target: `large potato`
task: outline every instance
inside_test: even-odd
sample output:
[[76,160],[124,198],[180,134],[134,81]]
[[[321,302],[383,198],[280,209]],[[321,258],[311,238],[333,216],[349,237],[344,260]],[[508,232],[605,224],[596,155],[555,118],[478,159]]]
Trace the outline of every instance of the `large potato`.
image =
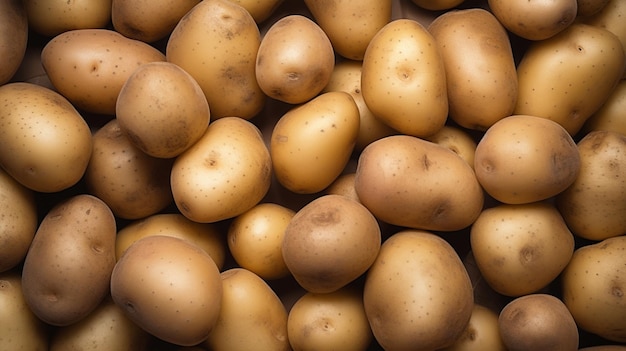
[[444,64],[437,43],[430,33],[419,22],[409,19],[396,19],[384,26],[371,40],[363,59],[361,83],[363,98],[373,114],[398,132],[414,136],[423,137],[436,133],[445,123],[448,115],[448,102]]
[[67,189],[78,183],[83,176],[89,161],[92,149],[92,138],[89,126],[69,101],[53,90],[32,83],[16,82],[6,84],[0,87],[0,163],[6,172],[26,187],[39,192],[56,192]]
[[378,256],[366,276],[363,295],[366,314],[376,340],[385,350],[433,350],[451,346],[462,334],[471,317],[474,303],[471,281],[459,257],[450,244],[440,237],[432,233],[414,230],[404,230],[394,234],[383,243]]
[[28,42],[28,18],[22,1],[18,0],[5,0],[0,3],[0,56],[3,62],[0,66],[0,85],[7,83],[14,75],[18,70],[25,56]]
[[536,41],[547,39],[564,30],[576,20],[577,10],[577,0],[566,0],[544,1],[537,2],[524,0],[488,0],[489,7],[493,13],[504,26],[513,33],[523,38]]
[[266,96],[260,88],[255,78],[255,62],[261,39],[259,29],[255,21],[247,10],[232,0],[210,0],[202,1],[191,9],[176,25],[168,39],[166,49],[167,61],[177,64],[191,75],[201,87],[211,108],[213,118],[233,116],[249,119],[258,114],[264,105]]
[[28,15],[29,25],[36,33],[51,37],[66,31],[80,29],[101,29],[106,27],[111,19],[111,6],[112,0],[83,0],[61,1],[31,0],[23,0]]
[[359,156],[355,179],[355,189],[359,199],[377,218],[390,224],[419,229],[446,231],[460,230],[471,225],[481,212],[483,205],[483,191],[471,167],[457,154],[445,147],[422,139],[405,135],[395,135],[380,139],[369,144]]

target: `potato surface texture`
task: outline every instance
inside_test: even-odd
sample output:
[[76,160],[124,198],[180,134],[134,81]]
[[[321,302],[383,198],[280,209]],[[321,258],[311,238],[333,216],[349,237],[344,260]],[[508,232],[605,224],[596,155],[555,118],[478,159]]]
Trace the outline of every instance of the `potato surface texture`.
[[3,63],[0,67],[0,84],[4,84],[10,81],[19,68],[24,58],[28,42],[28,18],[22,1],[16,0],[8,0],[0,3],[0,55],[3,59]]
[[30,27],[37,33],[47,36],[52,37],[67,31],[81,29],[101,29],[105,28],[111,19],[111,12],[112,0],[82,0],[49,2],[40,0],[24,0],[24,5],[26,9],[29,20]]
[[488,0],[489,7],[493,13],[506,28],[513,33],[523,38],[530,40],[538,41],[547,39],[559,33],[567,28],[575,21],[577,13],[577,0],[567,0],[541,1],[537,2],[522,0]]

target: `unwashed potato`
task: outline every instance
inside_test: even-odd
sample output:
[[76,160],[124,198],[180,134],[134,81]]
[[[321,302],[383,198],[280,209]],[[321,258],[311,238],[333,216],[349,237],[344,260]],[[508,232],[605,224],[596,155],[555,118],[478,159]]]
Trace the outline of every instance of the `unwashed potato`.
[[0,85],[9,82],[14,75],[18,70],[25,56],[28,42],[28,18],[22,1],[18,0],[5,0],[0,3],[0,57],[2,57],[2,65],[0,65]]
[[524,0],[488,0],[489,7],[493,13],[504,26],[513,33],[523,38],[536,41],[540,41],[551,37],[562,31],[572,24],[576,18],[577,12],[577,0],[567,0],[545,1],[536,2]]
[[101,29],[106,27],[111,19],[111,6],[112,0],[84,0],[62,1],[30,0],[23,0],[27,13],[30,27],[36,32],[45,36],[52,37],[66,31],[80,29]]

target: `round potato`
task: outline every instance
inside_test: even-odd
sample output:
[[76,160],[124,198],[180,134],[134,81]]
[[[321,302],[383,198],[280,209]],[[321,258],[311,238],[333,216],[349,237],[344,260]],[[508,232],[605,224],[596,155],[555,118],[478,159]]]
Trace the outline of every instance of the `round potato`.
[[439,131],[425,139],[449,149],[458,155],[473,169],[474,165],[474,156],[477,145],[476,141],[468,132],[461,128],[449,125],[444,125]]
[[28,39],[28,32],[29,28],[27,14],[23,2],[19,0],[5,0],[0,3],[0,57],[2,57],[3,63],[0,67],[0,85],[8,83],[18,70],[26,54]]
[[359,201],[354,184],[356,176],[356,173],[353,172],[340,175],[329,187],[325,189],[325,194],[335,194],[345,196],[355,201]]
[[577,0],[563,0],[534,2],[525,0],[488,0],[489,7],[493,13],[504,26],[513,33],[523,38],[536,41],[540,41],[551,37],[562,31],[572,24],[576,18],[577,12]]
[[52,37],[67,31],[81,29],[101,29],[106,27],[111,19],[111,12],[112,0],[84,0],[62,1],[28,0],[23,1],[27,12],[29,25],[35,32],[45,36]]
[[440,350],[443,351],[482,351],[486,350],[495,351],[507,351],[506,347],[503,342],[500,333],[498,322],[498,314],[492,310],[484,306],[475,303],[472,312],[469,322],[461,336],[456,340],[452,346]]

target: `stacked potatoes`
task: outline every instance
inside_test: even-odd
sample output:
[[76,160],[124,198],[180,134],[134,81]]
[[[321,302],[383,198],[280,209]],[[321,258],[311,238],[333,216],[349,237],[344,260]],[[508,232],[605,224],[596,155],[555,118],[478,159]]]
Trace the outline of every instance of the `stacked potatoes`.
[[0,67],[0,201],[0,349],[57,350],[81,349],[108,350],[559,350],[626,348],[626,214],[624,82],[626,63],[625,1],[617,0],[561,0],[529,8],[526,1],[395,0],[335,1],[158,0],[104,0],[43,5],[37,0],[9,0],[0,4],[0,47],[7,63]]

